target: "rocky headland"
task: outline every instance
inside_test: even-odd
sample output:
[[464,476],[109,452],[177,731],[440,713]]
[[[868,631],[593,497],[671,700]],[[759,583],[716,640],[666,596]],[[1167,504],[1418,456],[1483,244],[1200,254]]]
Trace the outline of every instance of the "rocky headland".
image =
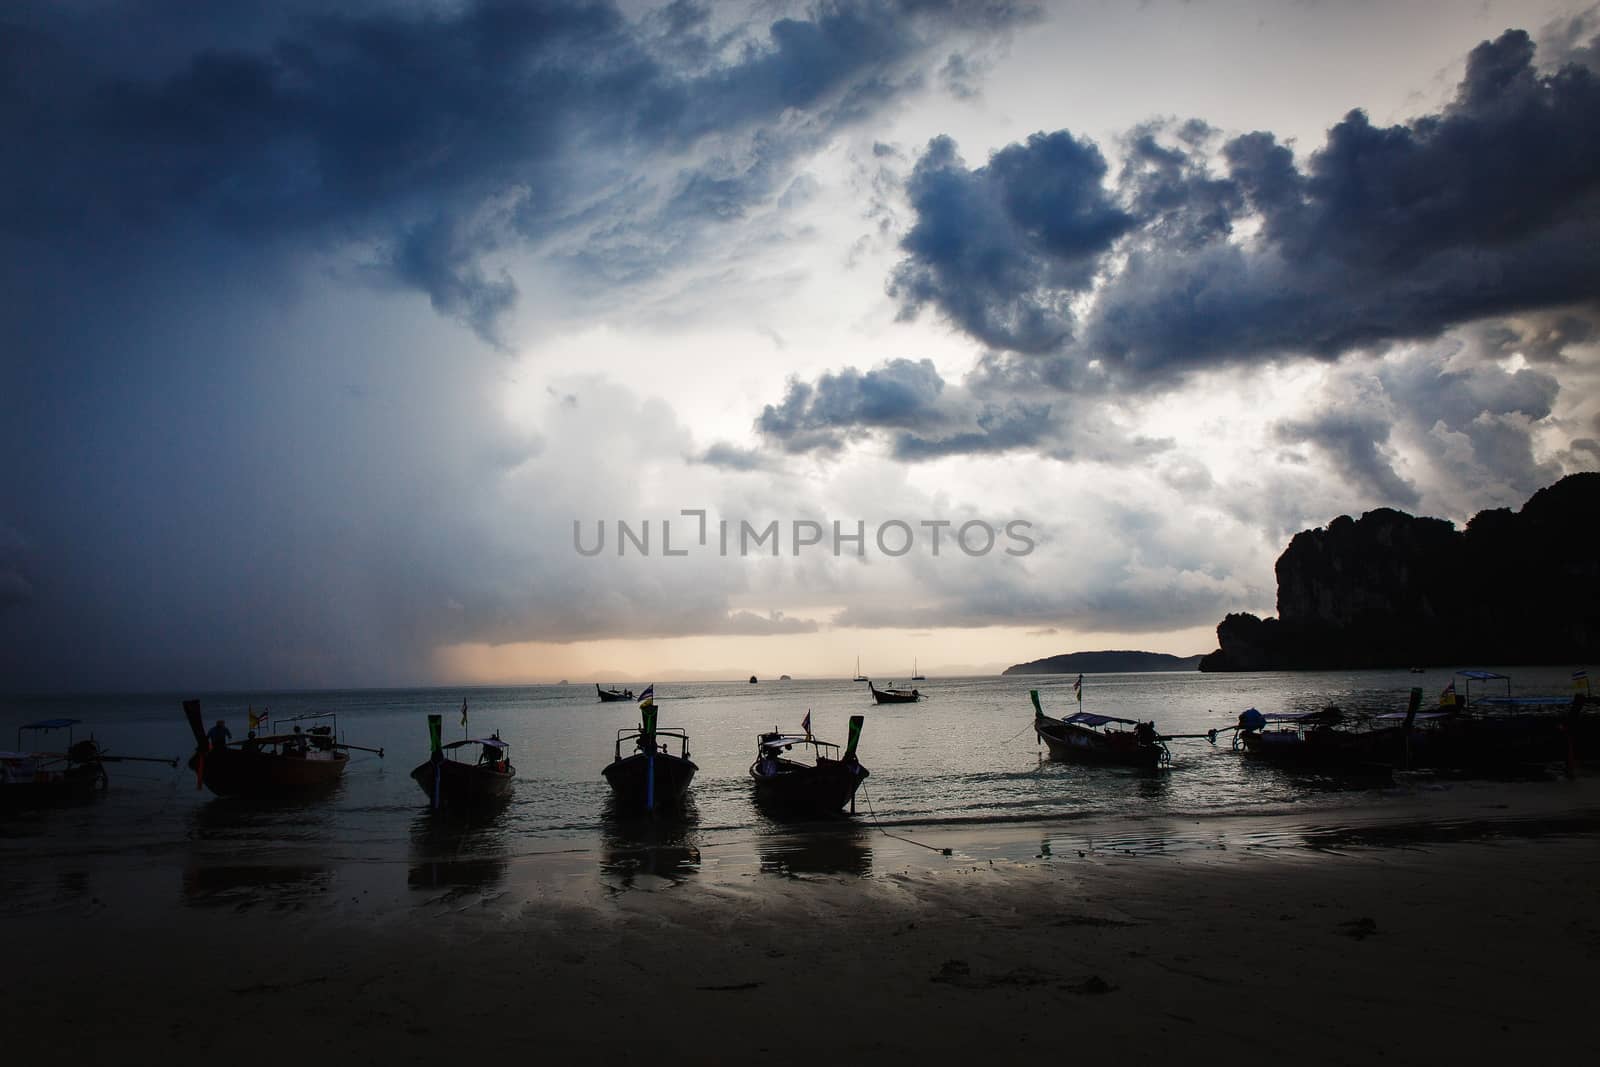
[[1161,653],[1125,650],[1108,650],[1070,653],[1053,656],[1008,667],[1001,675],[1025,675],[1167,671],[1194,671],[1201,660],[1202,656],[1180,657]]
[[1248,613],[1228,614],[1217,627],[1219,649],[1201,660],[1201,671],[1368,668],[1478,663],[1494,664],[1591,662],[1600,655],[1600,473],[1573,474],[1534,494],[1517,513],[1505,507],[1478,512],[1461,531],[1449,521],[1380,508],[1355,519],[1340,515],[1325,528],[1297,533],[1276,563],[1278,617],[1264,619]]

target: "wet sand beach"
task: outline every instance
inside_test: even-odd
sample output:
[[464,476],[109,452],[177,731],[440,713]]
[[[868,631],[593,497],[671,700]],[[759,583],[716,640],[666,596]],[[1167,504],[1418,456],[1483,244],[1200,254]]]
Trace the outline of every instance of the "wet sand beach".
[[1145,1063],[1197,1057],[1233,1062],[1489,1063],[1573,1055],[1583,1047],[1600,949],[1600,791],[1592,777],[1573,782],[1417,785],[1325,822],[1316,816],[934,828],[895,839],[866,827],[798,831],[781,846],[578,848],[505,856],[491,869],[451,866],[447,855],[307,870],[200,863],[185,853],[124,858],[75,882],[63,872],[9,873],[3,918],[11,979],[3,1004],[8,1050],[20,1062],[162,1062],[211,1058],[248,1065],[311,1056],[318,1062],[391,1063],[479,1055],[578,1063],[655,1062],[954,1062],[980,1057],[1105,1056]]

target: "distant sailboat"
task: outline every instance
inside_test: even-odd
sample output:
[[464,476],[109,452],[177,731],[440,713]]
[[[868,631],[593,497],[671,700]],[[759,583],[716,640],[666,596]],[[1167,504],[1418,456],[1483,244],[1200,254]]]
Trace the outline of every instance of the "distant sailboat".
[[920,674],[915,657],[914,658],[914,665],[911,680],[915,681],[926,680],[924,676]]
[[856,672],[855,676],[852,680],[856,682],[867,681],[867,678],[860,673],[859,659],[859,655],[857,658]]

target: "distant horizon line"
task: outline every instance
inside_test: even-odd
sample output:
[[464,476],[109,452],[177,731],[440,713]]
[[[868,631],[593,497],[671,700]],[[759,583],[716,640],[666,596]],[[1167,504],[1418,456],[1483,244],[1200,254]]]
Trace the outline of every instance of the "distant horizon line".
[[[646,686],[678,683],[749,685],[748,677],[718,678],[656,678],[650,681],[620,679],[613,683],[569,680],[506,682],[436,683],[404,685],[335,685],[315,687],[257,688],[219,688],[195,687],[187,689],[159,688],[0,691],[0,699],[97,697],[102,696],[129,696],[194,698],[196,694],[214,696],[248,696],[252,694],[282,694],[287,695],[325,693],[440,691],[470,691],[499,689],[577,687],[619,685],[639,690]],[[1008,677],[1001,671],[971,673],[948,673],[920,679],[897,675],[865,676],[866,682],[934,681]],[[789,675],[790,681],[834,681],[859,684],[852,676],[818,675]],[[1182,672],[1156,670],[1080,672],[1086,676],[1138,674],[1173,674]],[[1008,676],[1018,678],[1076,677],[1079,671]],[[764,680],[775,684],[784,679],[779,675]]]

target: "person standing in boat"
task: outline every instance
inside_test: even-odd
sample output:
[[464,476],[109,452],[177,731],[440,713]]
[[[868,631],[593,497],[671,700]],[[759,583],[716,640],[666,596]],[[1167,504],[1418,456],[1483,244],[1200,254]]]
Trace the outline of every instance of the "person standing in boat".
[[231,737],[231,731],[227,728],[225,720],[219,719],[208,733],[207,738],[212,748],[216,749],[225,748]]

